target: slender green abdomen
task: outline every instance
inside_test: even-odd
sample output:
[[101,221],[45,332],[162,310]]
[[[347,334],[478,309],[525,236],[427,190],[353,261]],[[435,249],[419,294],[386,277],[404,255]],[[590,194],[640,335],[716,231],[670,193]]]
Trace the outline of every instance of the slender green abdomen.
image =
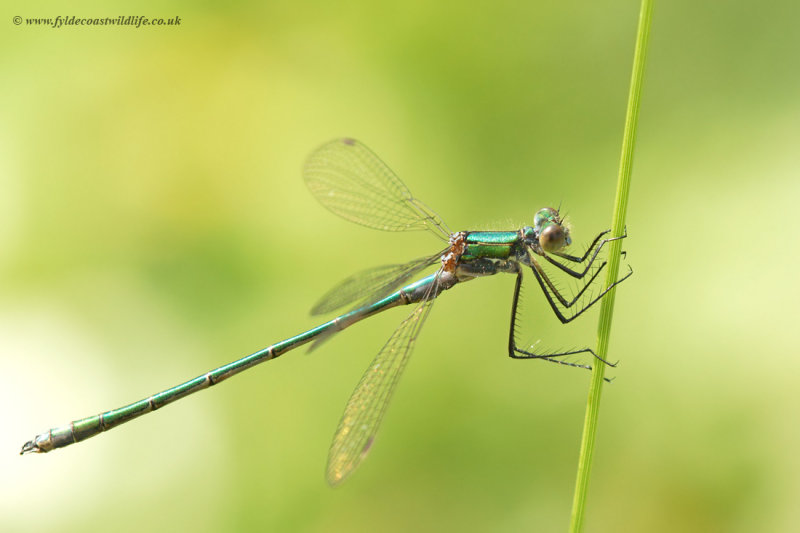
[[466,239],[466,249],[461,259],[468,260],[479,258],[484,258],[507,259],[511,256],[513,248],[519,241],[519,233],[514,231],[498,232],[493,231],[481,232],[468,232]]
[[328,334],[334,333],[370,316],[390,308],[420,301],[436,281],[436,275],[430,275],[372,304],[344,314],[317,327],[263,349],[250,355],[206,373],[186,382],[123,407],[94,416],[74,421],[65,426],[54,428],[38,436],[23,447],[23,453],[36,452],[42,453],[81,441],[148,413],[195,392],[205,389],[258,364],[278,357],[284,353]]

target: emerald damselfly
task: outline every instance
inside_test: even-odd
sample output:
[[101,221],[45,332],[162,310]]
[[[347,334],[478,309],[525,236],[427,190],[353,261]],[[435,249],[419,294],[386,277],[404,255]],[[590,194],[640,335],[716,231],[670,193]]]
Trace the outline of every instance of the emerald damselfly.
[[[327,480],[332,485],[339,484],[359,465],[369,451],[396,385],[436,297],[461,282],[501,273],[515,274],[516,281],[512,302],[508,354],[514,359],[541,359],[570,366],[591,369],[590,365],[563,360],[564,355],[590,354],[604,364],[609,364],[588,348],[546,353],[518,347],[514,336],[524,267],[530,268],[551,309],[563,324],[574,320],[630,275],[631,271],[592,298],[583,297],[606,263],[591,269],[603,245],[624,236],[605,238],[609,230],[600,233],[580,257],[563,252],[571,242],[569,230],[557,209],[543,208],[536,213],[532,225],[513,231],[471,231],[451,232],[436,213],[414,197],[390,168],[365,146],[354,139],[340,139],[325,144],[312,153],[304,167],[304,178],[313,195],[333,213],[358,224],[386,231],[427,231],[447,244],[441,251],[403,264],[381,266],[360,272],[343,281],[326,294],[311,311],[320,315],[349,305],[351,310],[319,326],[282,341],[181,384],[131,404],[49,430],[24,444],[20,453],[43,453],[81,441],[164,406],[188,395],[216,384],[238,373],[310,342],[320,343],[331,335],[375,314],[397,306],[415,304],[414,308],[392,335],[368,367],[350,398],[335,434],[328,457]],[[542,260],[584,283],[569,299],[561,293],[543,268]],[[410,283],[411,279],[437,264],[437,272]],[[572,269],[568,263],[579,265]]]

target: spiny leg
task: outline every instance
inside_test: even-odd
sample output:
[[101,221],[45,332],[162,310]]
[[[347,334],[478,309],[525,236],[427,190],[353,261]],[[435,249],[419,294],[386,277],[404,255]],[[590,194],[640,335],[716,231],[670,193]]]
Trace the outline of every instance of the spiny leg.
[[[615,366],[600,358],[590,348],[545,354],[537,354],[518,348],[515,341],[516,331],[516,321],[518,310],[519,297],[521,289],[522,279],[522,271],[518,270],[512,302],[512,307],[508,347],[509,353],[509,357],[516,359],[539,359],[563,365],[590,370],[593,368],[589,365],[579,364],[561,360],[555,358],[559,357],[590,352],[593,356],[609,366]],[[603,378],[610,382],[609,378]]]
[[543,255],[547,261],[574,278],[581,279],[587,274],[593,263],[600,251],[606,243],[625,238],[627,234],[617,237],[601,240],[595,249],[594,248],[600,238],[611,230],[607,230],[597,236],[582,258],[559,252],[552,252],[552,254],[567,260],[578,263],[583,263],[591,252],[591,257],[582,272],[578,272],[555,260],[548,255]]
[[617,285],[631,276],[633,272],[629,265],[629,273],[617,280],[606,288],[597,296],[569,317],[566,317],[560,310],[553,299],[548,288],[552,287],[555,292],[557,292],[544,271],[535,259],[531,257],[531,265],[533,273],[553,311],[561,322],[565,324],[570,322],[582,314],[601,299],[608,292]]
[[564,308],[569,308],[577,302],[607,264],[608,263],[604,261],[592,276],[569,302],[566,299],[551,281],[542,269],[541,273],[545,282]]
[[[605,235],[611,232],[610,228],[598,234],[587,249],[582,257],[578,257],[562,252],[554,252],[555,255],[576,263],[583,263],[590,254],[597,243]],[[603,242],[608,242],[625,238],[627,237],[627,228],[625,227],[622,236],[607,239]],[[605,243],[600,243],[601,247]]]
[[610,229],[602,232],[596,236],[590,245],[586,250],[583,257],[579,257],[575,256],[562,252],[552,252],[556,255],[562,258],[576,263],[583,263],[593,250],[602,237],[611,231]]
[[[596,297],[572,315],[568,317],[563,314],[556,304],[548,289],[551,288],[556,292],[545,272],[542,270],[540,265],[532,258],[531,263],[533,273],[553,311],[562,323],[565,324],[570,322],[582,314],[601,299],[607,293],[614,287],[632,275],[632,270],[629,265],[629,273],[624,276],[613,283],[605,289]],[[608,365],[613,367],[615,365],[599,357],[595,352],[588,348],[572,352],[567,352],[557,355],[569,355],[573,353],[591,353],[595,358]],[[522,350],[517,349],[517,352],[526,355],[526,358],[547,358]],[[552,357],[553,354],[547,354]]]
[[[583,295],[599,274],[607,264],[605,260],[598,269],[594,272],[589,280],[585,282],[580,290],[574,296],[571,301],[568,301],[562,294],[540,266],[536,260],[535,257],[529,254],[528,257],[528,261],[532,267],[536,268],[544,281],[547,285],[552,293],[565,309],[572,307]],[[543,287],[543,291],[547,294],[548,293]]]

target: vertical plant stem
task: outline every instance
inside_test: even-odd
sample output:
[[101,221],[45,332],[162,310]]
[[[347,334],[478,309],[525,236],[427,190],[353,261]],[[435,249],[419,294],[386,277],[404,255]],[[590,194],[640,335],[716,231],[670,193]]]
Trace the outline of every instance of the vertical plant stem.
[[[621,236],[624,231],[630,181],[643,75],[652,10],[653,0],[642,0],[634,55],[633,66],[624,131],[620,164],[612,223],[612,236]],[[577,533],[582,530],[598,420],[599,406],[604,379],[605,365],[597,362],[594,365],[587,404],[571,518],[570,532]],[[616,289],[612,289],[602,300],[599,321],[596,353],[601,358],[606,359]],[[618,240],[610,243],[606,286],[610,285],[617,279],[622,241]]]

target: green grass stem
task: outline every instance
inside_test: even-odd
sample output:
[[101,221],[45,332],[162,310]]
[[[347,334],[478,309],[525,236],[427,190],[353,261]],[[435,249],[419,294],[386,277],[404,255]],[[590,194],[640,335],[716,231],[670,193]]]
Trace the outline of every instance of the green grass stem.
[[[642,0],[634,55],[633,66],[623,138],[620,164],[612,223],[612,235],[618,236],[623,234],[629,193],[632,163],[638,118],[642,83],[653,4],[653,0]],[[594,451],[601,394],[604,381],[605,364],[595,364],[589,389],[571,518],[570,532],[577,533],[582,530],[584,520],[589,481]],[[616,289],[612,289],[601,302],[596,352],[599,357],[605,359],[607,355]],[[618,275],[622,240],[610,242],[606,287],[614,282]]]

